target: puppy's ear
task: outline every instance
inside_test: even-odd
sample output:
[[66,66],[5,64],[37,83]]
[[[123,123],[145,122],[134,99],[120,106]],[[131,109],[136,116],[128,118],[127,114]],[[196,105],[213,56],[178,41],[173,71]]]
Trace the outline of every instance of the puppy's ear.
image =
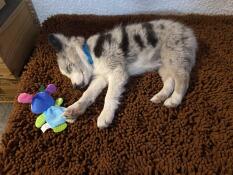
[[63,49],[63,44],[61,38],[58,36],[61,34],[49,34],[48,37],[48,41],[58,53],[59,52]]

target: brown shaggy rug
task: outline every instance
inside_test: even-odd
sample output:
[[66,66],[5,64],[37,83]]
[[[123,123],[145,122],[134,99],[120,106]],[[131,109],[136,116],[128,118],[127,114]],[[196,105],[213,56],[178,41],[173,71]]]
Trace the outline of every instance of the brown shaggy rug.
[[72,89],[70,81],[59,73],[54,50],[48,45],[47,35],[52,32],[60,32],[66,35],[82,35],[86,37],[92,34],[111,28],[115,25],[162,18],[173,19],[184,23],[193,29],[198,39],[199,47],[196,66],[193,71],[190,87],[182,105],[175,109],[169,109],[161,105],[155,105],[148,100],[163,87],[161,80],[156,72],[130,78],[122,103],[110,128],[101,130],[96,127],[96,120],[102,108],[106,91],[102,93],[96,101],[83,116],[79,117],[76,123],[68,125],[67,129],[61,133],[56,134],[49,130],[44,134],[34,126],[36,116],[31,113],[29,105],[15,103],[3,137],[0,155],[0,174],[39,174],[43,175],[48,174],[53,175],[60,174],[133,174],[168,174],[233,174],[233,17],[221,16],[201,16],[197,15],[181,16],[156,16],[152,15],[118,16],[103,17],[95,16],[58,15],[50,18],[44,22],[34,53],[23,74],[19,86],[19,92],[25,91],[31,93],[37,92],[41,84],[46,85],[52,82],[58,86],[58,90],[54,97],[64,97],[66,107],[76,101],[83,92]]

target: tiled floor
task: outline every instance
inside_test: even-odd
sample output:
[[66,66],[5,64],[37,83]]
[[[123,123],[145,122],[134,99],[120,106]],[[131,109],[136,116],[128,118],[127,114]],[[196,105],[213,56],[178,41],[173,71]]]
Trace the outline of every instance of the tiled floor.
[[3,132],[8,118],[10,111],[11,113],[12,108],[12,104],[11,103],[1,104],[0,102],[0,144],[1,142],[1,135]]

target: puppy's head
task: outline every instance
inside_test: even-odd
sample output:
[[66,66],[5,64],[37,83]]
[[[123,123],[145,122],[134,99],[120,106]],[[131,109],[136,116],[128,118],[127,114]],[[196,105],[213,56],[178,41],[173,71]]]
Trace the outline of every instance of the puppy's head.
[[91,74],[90,67],[85,59],[82,49],[82,46],[84,42],[84,38],[80,37],[67,37],[61,34],[50,34],[48,37],[49,44],[50,43],[56,51],[58,65],[61,72],[64,75],[71,79],[72,84],[75,88],[79,87],[83,87],[87,85],[89,82],[91,78]]

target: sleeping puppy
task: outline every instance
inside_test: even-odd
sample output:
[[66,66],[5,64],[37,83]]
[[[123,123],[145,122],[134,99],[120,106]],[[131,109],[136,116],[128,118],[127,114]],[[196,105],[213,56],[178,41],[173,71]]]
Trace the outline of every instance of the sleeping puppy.
[[65,116],[73,116],[66,119],[70,122],[74,122],[76,117],[84,113],[87,108],[92,104],[104,88],[108,86],[108,88],[103,109],[97,120],[97,126],[100,128],[106,128],[112,123],[116,109],[118,108],[120,96],[122,95],[129,76],[141,74],[145,72],[153,71],[157,70],[163,82],[163,88],[155,95],[151,98],[151,102],[156,103],[164,102],[164,105],[168,107],[175,107],[179,105],[186,92],[189,85],[190,74],[191,70],[195,63],[195,58],[197,46],[197,42],[192,30],[182,24],[169,20],[156,20],[144,23],[138,23],[124,26],[120,25],[109,31],[93,35],[86,40],[82,37],[66,37],[61,34],[50,34],[48,37],[49,42],[54,47],[57,52],[57,60],[61,73],[71,79],[72,84],[75,88],[84,87],[90,84],[79,100],[67,108],[65,112]]

